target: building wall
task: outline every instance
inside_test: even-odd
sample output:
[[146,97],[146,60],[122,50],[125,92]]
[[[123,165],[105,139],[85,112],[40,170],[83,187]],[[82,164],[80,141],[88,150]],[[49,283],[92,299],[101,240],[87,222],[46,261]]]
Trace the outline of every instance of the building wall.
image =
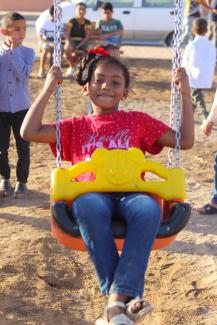
[[0,11],[42,11],[48,8],[53,2],[52,0],[35,0],[37,1],[29,0],[20,0],[22,1],[14,0],[0,0]]

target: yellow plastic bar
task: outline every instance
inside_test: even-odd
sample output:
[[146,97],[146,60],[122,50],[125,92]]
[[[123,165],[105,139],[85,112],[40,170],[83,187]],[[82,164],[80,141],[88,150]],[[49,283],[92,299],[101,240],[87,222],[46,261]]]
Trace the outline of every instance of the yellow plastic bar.
[[[90,161],[81,162],[67,169],[59,168],[54,169],[51,176],[51,198],[55,201],[64,200],[68,201],[73,200],[82,194],[89,192],[144,192],[156,195],[166,200],[173,200],[177,199],[184,200],[186,196],[184,171],[181,167],[168,168],[157,162],[146,160],[142,151],[136,148],[131,148],[128,150],[117,149],[109,150],[102,148],[96,150],[93,154]],[[95,175],[94,181],[81,182],[76,180],[81,174],[89,172]],[[153,180],[146,181],[140,176],[146,172],[150,172],[158,176],[160,180]]]

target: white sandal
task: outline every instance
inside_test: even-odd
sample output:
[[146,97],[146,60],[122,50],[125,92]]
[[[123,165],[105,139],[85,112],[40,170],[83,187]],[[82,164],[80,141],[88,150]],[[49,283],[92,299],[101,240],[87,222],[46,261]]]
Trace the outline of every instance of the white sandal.
[[129,318],[126,314],[121,313],[113,317],[112,317],[110,321],[108,319],[108,309],[112,308],[113,307],[121,307],[125,309],[126,309],[126,304],[122,302],[118,301],[108,304],[106,307],[105,306],[103,318],[97,319],[95,323],[95,325],[133,325],[135,324],[133,320]]
[[[136,321],[143,318],[146,314],[154,310],[153,306],[150,303],[145,301],[144,299],[136,298],[131,300],[130,301],[126,306],[127,306],[127,311],[126,309],[127,315],[131,320]],[[136,312],[132,312],[132,307],[135,303],[139,303],[143,304],[143,308],[139,311],[135,313]]]

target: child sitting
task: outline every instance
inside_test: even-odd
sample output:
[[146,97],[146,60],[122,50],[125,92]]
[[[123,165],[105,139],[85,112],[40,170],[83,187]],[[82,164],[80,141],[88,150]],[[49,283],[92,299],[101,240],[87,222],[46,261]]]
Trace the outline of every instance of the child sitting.
[[103,19],[99,20],[96,24],[95,29],[101,32],[100,37],[100,44],[102,44],[107,45],[112,44],[120,48],[123,36],[123,26],[120,20],[115,19],[111,16],[113,16],[113,8],[112,4],[108,2],[108,3],[103,4],[102,8],[103,14]]
[[[161,219],[161,210],[159,204],[152,198],[144,193],[89,193],[80,196],[73,202],[71,208],[80,228],[82,237],[93,262],[98,276],[101,293],[109,296],[104,316],[104,324],[131,324],[153,308],[142,299],[144,288],[144,275],[146,271],[151,250]],[[84,92],[91,99],[94,114],[80,117],[71,117],[60,122],[61,135],[62,157],[74,164],[80,161],[88,160],[96,148],[100,147],[109,148],[126,148],[135,147],[139,148],[145,153],[157,154],[165,147],[176,147],[176,132],[162,122],[142,112],[118,110],[120,100],[127,98],[130,84],[130,77],[127,67],[117,59],[104,52],[104,56],[100,56],[97,50],[89,53],[79,68],[77,79]],[[53,152],[55,152],[56,134],[55,125],[43,123],[43,115],[49,99],[56,88],[63,80],[60,68],[52,67],[48,75],[43,89],[32,106],[22,126],[21,135],[28,140],[44,143],[49,143]],[[194,138],[194,124],[188,79],[184,69],[179,67],[174,75],[175,81],[181,92],[183,104],[180,145],[182,149],[188,149],[193,146]],[[126,221],[128,226],[122,253],[119,257],[111,229],[111,218],[115,211]]]
[[66,76],[69,77],[73,77],[75,74],[76,67],[78,62],[78,59],[76,55],[76,50],[86,51],[88,46],[88,41],[90,34],[91,29],[92,31],[92,26],[91,22],[87,19],[85,18],[86,10],[86,4],[81,2],[76,5],[76,17],[72,19],[67,23],[68,33],[68,39],[65,45],[65,50],[66,56],[70,65],[69,69],[67,71]]
[[[54,34],[55,30],[54,19],[54,5],[52,5],[49,9],[50,19],[48,20],[42,21],[42,23],[38,22],[37,27],[37,31],[39,36],[40,42],[39,41],[40,47],[40,59],[38,75],[39,78],[43,78],[46,76],[45,69],[45,65],[47,58],[48,53],[50,53],[52,59],[54,48]],[[64,24],[61,24],[61,35],[63,41],[65,38],[65,28]]]

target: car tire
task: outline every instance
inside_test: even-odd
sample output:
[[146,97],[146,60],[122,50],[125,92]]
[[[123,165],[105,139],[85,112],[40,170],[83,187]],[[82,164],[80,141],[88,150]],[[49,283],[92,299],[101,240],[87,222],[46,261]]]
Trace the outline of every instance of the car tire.
[[172,47],[173,45],[173,36],[174,32],[171,32],[166,36],[165,41],[165,45],[169,47]]

